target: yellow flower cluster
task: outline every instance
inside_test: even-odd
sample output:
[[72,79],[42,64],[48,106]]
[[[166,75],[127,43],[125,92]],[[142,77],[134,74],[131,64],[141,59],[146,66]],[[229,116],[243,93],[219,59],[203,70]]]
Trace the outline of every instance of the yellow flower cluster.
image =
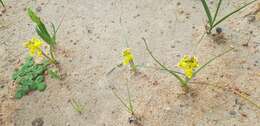
[[189,78],[192,78],[193,74],[193,70],[199,66],[199,64],[197,58],[194,56],[191,57],[187,55],[185,55],[179,62],[177,66],[184,70],[184,74]]
[[124,59],[123,60],[123,64],[126,65],[127,65],[131,62],[133,62],[134,58],[133,53],[132,55],[131,50],[132,49],[128,48],[124,50],[122,54]]
[[39,57],[43,56],[42,55],[42,52],[41,47],[43,44],[44,43],[40,40],[36,38],[32,38],[32,39],[24,43],[24,46],[28,49],[31,56],[35,55],[35,54]]

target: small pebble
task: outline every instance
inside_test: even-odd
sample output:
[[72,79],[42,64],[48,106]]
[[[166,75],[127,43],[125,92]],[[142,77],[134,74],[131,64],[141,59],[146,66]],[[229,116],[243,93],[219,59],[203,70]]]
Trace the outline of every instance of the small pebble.
[[222,33],[222,28],[218,27],[217,26],[216,31],[218,34]]
[[32,126],[43,126],[44,123],[43,118],[37,118],[32,121]]
[[37,13],[38,12],[41,12],[42,8],[40,6],[36,8]]
[[247,47],[249,46],[248,42],[243,44],[242,45],[242,46]]
[[253,15],[251,15],[247,17],[248,22],[251,23],[255,21],[256,19],[257,18]]
[[231,115],[236,115],[236,111],[233,110],[228,113]]

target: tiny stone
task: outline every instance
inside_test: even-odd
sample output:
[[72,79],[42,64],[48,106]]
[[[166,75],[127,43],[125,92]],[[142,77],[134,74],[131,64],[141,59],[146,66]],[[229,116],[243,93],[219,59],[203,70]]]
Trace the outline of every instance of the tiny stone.
[[90,35],[92,32],[92,30],[89,29],[88,32]]
[[42,8],[40,6],[36,8],[37,13],[38,12],[41,12]]
[[243,45],[242,43],[242,46],[247,47],[250,45],[248,43],[244,43]]
[[236,115],[236,112],[232,110],[232,111],[229,112],[230,115]]
[[257,18],[253,15],[249,16],[248,15],[248,19],[247,17],[249,23],[254,22],[256,19]]
[[44,122],[42,118],[37,118],[32,121],[32,126],[43,126]]
[[216,31],[218,34],[222,33],[222,28],[218,27],[217,26]]

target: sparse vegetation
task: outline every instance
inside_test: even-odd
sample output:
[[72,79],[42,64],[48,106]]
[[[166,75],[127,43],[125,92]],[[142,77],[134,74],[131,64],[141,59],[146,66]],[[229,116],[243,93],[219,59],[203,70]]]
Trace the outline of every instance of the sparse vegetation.
[[229,13],[223,17],[219,19],[218,20],[218,16],[222,3],[223,0],[218,0],[217,9],[216,7],[215,13],[212,13],[209,8],[209,6],[206,0],[201,0],[203,7],[208,19],[207,29],[205,30],[207,30],[207,34],[211,34],[211,32],[214,28],[227,19],[234,14],[238,12],[248,6],[257,1],[258,0],[254,0],[248,3]]

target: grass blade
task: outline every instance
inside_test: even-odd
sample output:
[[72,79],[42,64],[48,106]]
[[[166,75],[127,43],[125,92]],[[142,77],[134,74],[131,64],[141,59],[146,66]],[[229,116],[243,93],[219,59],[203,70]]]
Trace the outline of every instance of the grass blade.
[[132,103],[131,96],[128,84],[126,84],[128,96],[129,108],[131,112],[131,114],[134,114],[133,104]]
[[201,0],[203,6],[209,21],[210,26],[213,26],[212,18],[211,13],[210,11],[207,3],[206,0]]
[[253,3],[257,1],[258,0],[254,0],[250,2],[237,9],[230,13],[225,16],[217,22],[212,26],[212,29],[222,22],[223,21],[227,19],[229,17],[241,10]]
[[83,110],[83,106],[78,102],[74,99],[70,99],[72,100],[70,102],[74,110],[78,112],[80,114],[82,114]]
[[223,0],[219,0],[215,14],[212,22],[213,22],[213,25],[216,19],[221,5],[222,1]]
[[5,6],[2,0],[0,0],[0,4],[1,3],[4,8]]
[[40,24],[41,20],[40,22],[40,19],[36,14],[31,8],[28,8],[27,13],[28,15],[34,23],[38,24],[36,25]]
[[235,48],[232,48],[214,57],[207,62],[199,68],[193,73],[193,77],[195,77],[197,73],[201,71],[202,69],[215,60],[220,57],[233,50]]
[[36,29],[35,29],[37,33],[46,43],[50,45],[52,43],[49,43],[50,39],[47,35],[46,37],[46,34],[42,33],[42,32],[37,26]]
[[113,94],[118,98],[116,99],[120,99],[119,100],[123,106],[127,109],[128,112],[132,114],[132,112],[131,112],[129,107],[128,106],[123,100],[120,96],[118,96],[116,92],[115,93],[114,89],[112,89]]

